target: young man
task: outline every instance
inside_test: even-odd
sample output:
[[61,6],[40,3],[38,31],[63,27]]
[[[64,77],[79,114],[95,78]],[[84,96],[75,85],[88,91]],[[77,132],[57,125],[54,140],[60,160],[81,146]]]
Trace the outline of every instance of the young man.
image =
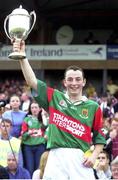
[[96,168],[96,172],[99,179],[111,179],[112,173],[111,174],[110,163],[109,165],[110,162],[108,153],[106,151],[102,151],[102,153],[101,151],[98,157],[98,164]]
[[23,165],[23,161],[21,149],[21,140],[17,138],[10,135],[10,133],[12,129],[12,124],[11,120],[7,119],[2,119],[0,125],[0,165],[3,165],[1,166],[6,167],[7,163],[7,153],[10,151],[14,151],[18,153],[19,155],[19,163],[22,167]]
[[[86,179],[94,179],[93,169],[91,168],[99,154],[102,150],[105,143],[105,139],[102,130],[102,113],[100,108],[96,102],[89,100],[81,94],[84,86],[85,86],[86,81],[84,77],[84,73],[82,69],[78,67],[74,66],[69,67],[65,72],[64,83],[66,90],[66,95],[64,93],[49,87],[43,82],[37,79],[27,59],[22,59],[20,62],[23,73],[28,85],[36,91],[37,95],[36,100],[44,109],[49,111],[50,118],[49,123],[48,139],[47,146],[50,150],[43,178],[46,179],[77,179],[81,180]],[[14,51],[25,52],[25,42],[14,42],[13,47]],[[83,153],[89,149],[92,142],[95,146],[95,149],[90,157],[85,157]]]

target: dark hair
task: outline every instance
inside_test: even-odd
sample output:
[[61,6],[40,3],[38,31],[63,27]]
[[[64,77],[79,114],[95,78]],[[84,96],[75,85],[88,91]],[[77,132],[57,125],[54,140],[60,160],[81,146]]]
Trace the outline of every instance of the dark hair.
[[82,72],[83,78],[84,80],[84,73],[83,69],[75,65],[71,65],[73,66],[68,66],[70,67],[66,68],[64,75],[65,78],[66,76],[67,71],[72,70],[77,71],[78,70]]
[[[38,104],[36,101],[32,101],[29,106],[27,115],[25,116],[32,115],[31,108],[31,106],[33,103]],[[43,110],[41,110],[38,115],[38,121],[40,122],[44,121],[42,119],[42,114],[41,116],[42,111]],[[40,107],[40,106],[39,105],[39,107]]]
[[6,119],[2,118],[1,123],[5,123],[3,122],[9,123],[12,127],[12,121],[10,119]]
[[17,95],[17,94],[12,94],[10,97],[10,102],[12,98],[12,97],[16,97],[19,98],[19,99],[21,103],[21,100],[20,96]]
[[104,150],[99,153],[102,154],[102,153],[106,155],[107,159],[109,159],[109,153],[108,155],[107,151]]

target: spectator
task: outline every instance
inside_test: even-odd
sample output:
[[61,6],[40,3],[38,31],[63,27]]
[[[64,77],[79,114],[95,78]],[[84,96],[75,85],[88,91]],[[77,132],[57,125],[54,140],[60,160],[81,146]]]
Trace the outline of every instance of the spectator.
[[113,105],[115,115],[118,111],[118,96],[117,98]]
[[7,166],[6,168],[9,175],[9,179],[31,179],[30,173],[24,168],[20,166],[19,167],[18,158],[18,154],[16,153],[10,153],[12,152],[8,153],[7,158]]
[[17,152],[19,155],[19,161],[18,161],[20,166],[23,166],[23,161],[22,154],[20,146],[21,146],[21,140],[15,137],[12,137],[10,134],[10,132],[12,128],[12,124],[11,120],[7,119],[2,119],[0,126],[0,132],[1,130],[0,139],[0,165],[4,166],[4,168],[7,164],[7,154],[10,150],[13,151]]
[[118,154],[118,118],[113,118],[111,124],[111,130],[112,134],[111,132],[110,136],[112,140],[112,159],[116,159],[115,158]]
[[21,102],[19,97],[16,95],[12,95],[10,99],[10,102],[11,110],[5,111],[2,115],[3,118],[6,119],[10,119],[12,123],[12,128],[11,135],[15,137],[20,137],[21,127],[23,120],[26,115],[26,112],[20,110],[20,106]]
[[23,92],[21,96],[21,109],[26,112],[28,112],[29,106],[31,102],[31,100],[27,92]]
[[41,157],[40,166],[40,179],[43,179],[44,172],[46,165],[49,153],[49,151],[45,151],[42,155]]
[[40,158],[43,152],[45,151],[46,147],[46,141],[44,137],[45,130],[45,126],[43,124],[42,117],[41,112],[42,114],[42,110],[36,102],[32,102],[29,107],[29,109],[27,117],[25,117],[24,121],[23,121],[21,134],[22,136],[22,144],[23,146],[22,151],[23,149],[24,165],[25,167],[30,173],[32,177],[33,172],[38,168],[40,160]]
[[107,93],[103,93],[101,97],[100,106],[103,112],[104,117],[105,116],[109,116],[109,118],[112,118],[114,115],[114,110],[112,102],[112,97],[111,96],[109,97]]
[[7,102],[7,98],[5,93],[0,93],[0,100],[3,100]]
[[106,143],[106,146],[104,148],[109,154],[110,161],[114,159],[118,154],[118,119],[114,117],[113,119],[112,117],[110,129],[107,135],[106,136],[106,141],[107,139]]
[[88,98],[93,98],[94,94],[96,91],[96,90],[92,83],[89,83],[86,89],[86,93]]
[[112,175],[112,179],[114,179],[118,180],[118,154],[117,156],[111,163],[111,169]]
[[113,95],[118,91],[118,85],[114,83],[112,79],[109,79],[107,85],[107,92],[108,90],[110,94]]
[[35,170],[32,177],[33,180],[42,179],[43,177],[45,167],[47,162],[49,151],[45,151],[41,156],[40,162],[39,169]]
[[108,153],[106,151],[102,151],[102,153],[101,151],[98,157],[98,161],[99,159],[98,164],[96,168],[96,172],[99,179],[105,179],[103,180],[107,179],[111,179],[112,174],[110,168],[110,163],[109,165],[110,162]]

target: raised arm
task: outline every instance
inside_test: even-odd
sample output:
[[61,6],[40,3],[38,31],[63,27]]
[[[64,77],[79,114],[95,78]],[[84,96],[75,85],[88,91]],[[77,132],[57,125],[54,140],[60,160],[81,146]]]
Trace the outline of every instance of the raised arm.
[[[29,62],[27,58],[25,59],[19,60],[20,62],[21,68],[25,79],[28,85],[32,88],[36,90],[37,90],[37,80],[35,74],[32,69],[31,64],[30,66]],[[25,52],[25,43],[23,40],[22,42],[16,41],[17,42],[13,42],[13,50],[16,51],[21,52]]]
[[29,65],[28,59],[23,59],[25,60],[20,60],[20,63],[23,74],[26,81],[29,86],[34,89],[37,90],[37,80],[35,75],[32,69],[30,63]]

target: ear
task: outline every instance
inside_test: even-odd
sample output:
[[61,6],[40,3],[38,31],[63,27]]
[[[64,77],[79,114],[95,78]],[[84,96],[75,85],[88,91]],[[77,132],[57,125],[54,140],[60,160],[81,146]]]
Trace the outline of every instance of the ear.
[[86,84],[86,79],[84,77],[83,84],[83,88]]
[[63,84],[65,88],[66,86],[66,81],[67,80],[63,79]]

